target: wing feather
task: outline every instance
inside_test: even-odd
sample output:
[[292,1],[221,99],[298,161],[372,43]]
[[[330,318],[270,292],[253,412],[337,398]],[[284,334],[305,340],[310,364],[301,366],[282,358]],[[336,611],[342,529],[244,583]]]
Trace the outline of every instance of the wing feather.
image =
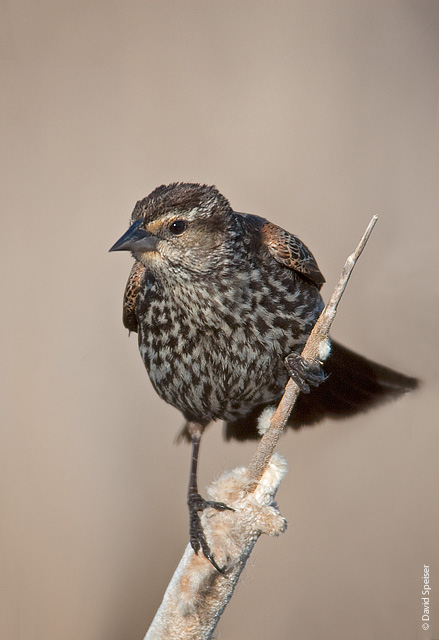
[[272,257],[280,264],[299,273],[314,284],[320,289],[324,283],[325,279],[321,272],[313,255],[307,247],[298,237],[267,221],[263,226],[261,230],[263,241]]
[[137,319],[135,313],[135,307],[141,284],[141,281],[145,271],[145,267],[140,262],[136,261],[132,267],[124,293],[123,306],[123,325],[130,331],[137,332],[138,330]]

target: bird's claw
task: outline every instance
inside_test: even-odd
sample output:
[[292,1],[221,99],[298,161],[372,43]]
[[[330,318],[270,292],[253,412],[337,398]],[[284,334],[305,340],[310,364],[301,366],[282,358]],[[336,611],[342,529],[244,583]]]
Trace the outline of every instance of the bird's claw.
[[221,502],[209,501],[205,500],[199,493],[190,493],[188,496],[188,501],[190,521],[190,543],[195,554],[198,554],[200,548],[205,556],[219,573],[226,574],[225,568],[220,568],[216,562],[206,539],[203,527],[198,512],[202,511],[207,508],[213,508],[220,511],[229,510],[234,511],[234,509]]
[[299,354],[291,353],[285,358],[285,362],[289,375],[299,388],[301,392],[306,394],[310,393],[311,387],[318,387],[327,377],[324,372],[321,364],[316,360],[307,360]]

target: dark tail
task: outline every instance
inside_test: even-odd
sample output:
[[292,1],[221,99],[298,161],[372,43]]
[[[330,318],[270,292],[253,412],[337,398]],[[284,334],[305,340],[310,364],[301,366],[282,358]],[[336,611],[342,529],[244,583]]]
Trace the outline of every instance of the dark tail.
[[[303,426],[315,424],[327,417],[334,419],[342,419],[367,410],[382,403],[395,398],[418,387],[418,380],[366,359],[336,342],[332,341],[331,352],[323,367],[328,378],[320,386],[311,390],[310,394],[300,394],[287,424],[297,430]],[[256,408],[251,414],[240,420],[226,424],[225,434],[227,438],[235,438],[241,440],[259,437],[257,430],[257,420],[264,406]]]

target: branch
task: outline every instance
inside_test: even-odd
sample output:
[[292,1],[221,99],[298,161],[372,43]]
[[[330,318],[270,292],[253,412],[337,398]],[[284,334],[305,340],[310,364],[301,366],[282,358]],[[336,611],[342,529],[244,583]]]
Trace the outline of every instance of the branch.
[[[209,508],[202,513],[202,524],[211,549],[218,564],[225,567],[225,574],[220,574],[203,555],[195,555],[189,544],[168,587],[161,605],[144,640],[206,640],[210,638],[225,607],[232,596],[239,577],[260,534],[278,535],[286,529],[286,522],[273,502],[278,487],[287,470],[285,460],[274,451],[279,438],[284,429],[299,392],[297,385],[291,379],[286,386],[284,394],[270,421],[270,426],[261,438],[256,452],[247,469],[241,468],[226,473],[208,488],[209,495],[213,500],[223,502],[232,507],[234,511],[217,511]],[[329,353],[328,339],[329,331],[336,314],[337,307],[353,269],[364,248],[377,220],[374,216],[355,251],[347,259],[339,281],[328,303],[313,328],[301,355],[308,360],[323,360]]]
[[279,454],[275,454],[267,466],[255,490],[248,493],[247,469],[239,468],[225,474],[215,483],[208,488],[209,497],[217,501],[224,501],[236,511],[205,510],[202,515],[202,524],[211,549],[217,562],[222,566],[227,565],[226,575],[219,573],[203,555],[195,555],[190,545],[188,545],[167,589],[160,607],[144,640],[206,640],[210,638],[225,607],[232,596],[239,577],[260,534],[278,535],[286,529],[286,522],[273,504],[273,499],[281,480],[287,471],[286,462]]

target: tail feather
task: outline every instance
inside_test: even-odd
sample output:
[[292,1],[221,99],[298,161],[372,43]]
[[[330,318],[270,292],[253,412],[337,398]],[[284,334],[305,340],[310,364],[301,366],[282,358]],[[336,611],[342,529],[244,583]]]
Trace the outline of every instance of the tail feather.
[[[346,418],[367,410],[382,403],[395,398],[416,388],[419,384],[418,380],[371,361],[360,355],[333,341],[330,354],[324,365],[327,378],[320,386],[312,390],[310,394],[300,394],[287,424],[295,429],[308,425],[316,424],[325,418],[339,419]],[[226,438],[235,438],[241,440],[258,437],[257,420],[264,406],[254,408],[251,414],[237,421],[227,423],[225,431]]]

